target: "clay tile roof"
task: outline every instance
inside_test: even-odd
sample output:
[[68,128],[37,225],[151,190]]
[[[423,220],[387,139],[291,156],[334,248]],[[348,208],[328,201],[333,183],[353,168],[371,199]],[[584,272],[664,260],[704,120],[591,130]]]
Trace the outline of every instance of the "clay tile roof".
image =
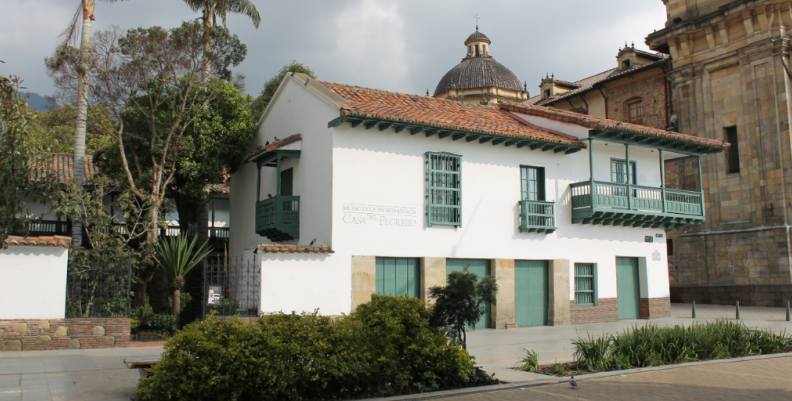
[[272,254],[283,253],[314,253],[331,254],[335,252],[334,250],[330,249],[330,245],[298,245],[276,244],[260,244],[258,247],[258,251],[262,253],[268,253]]
[[71,244],[71,238],[63,236],[51,236],[31,237],[9,236],[3,242],[3,248],[7,248],[11,245],[20,246],[37,246],[44,247],[51,246],[56,247],[61,246],[65,248],[69,248]]
[[573,136],[532,125],[495,105],[479,105],[431,97],[390,92],[321,81],[320,82],[350,102],[341,109],[341,117],[350,117],[371,118],[481,134],[567,145],[582,148],[586,145]]
[[691,143],[721,149],[727,149],[730,144],[717,140],[678,133],[609,119],[594,117],[589,115],[577,113],[549,107],[533,105],[527,105],[523,103],[517,103],[503,102],[500,106],[502,110],[546,118],[559,121],[575,124],[591,129],[603,131],[610,129],[652,136]]
[[[33,167],[33,180],[40,180],[45,177],[54,178],[60,183],[65,183],[74,177],[74,154],[39,154],[35,159]],[[97,173],[98,169],[91,156],[85,156],[84,162],[86,179]]]
[[264,145],[258,146],[255,150],[248,153],[245,157],[245,161],[249,161],[257,156],[267,152],[273,151],[298,141],[302,140],[302,134],[295,134],[288,137],[279,140],[272,143],[268,145]]

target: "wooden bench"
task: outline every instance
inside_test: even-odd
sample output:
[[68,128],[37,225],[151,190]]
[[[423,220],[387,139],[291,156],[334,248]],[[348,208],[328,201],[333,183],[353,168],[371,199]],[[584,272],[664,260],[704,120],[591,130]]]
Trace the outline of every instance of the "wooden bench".
[[150,375],[148,370],[162,359],[159,357],[155,358],[135,360],[123,360],[129,369],[138,369],[141,377],[146,377]]

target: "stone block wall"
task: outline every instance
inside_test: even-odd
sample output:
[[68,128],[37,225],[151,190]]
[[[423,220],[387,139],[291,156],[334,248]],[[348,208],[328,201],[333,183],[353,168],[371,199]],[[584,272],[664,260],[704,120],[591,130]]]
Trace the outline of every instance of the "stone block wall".
[[618,303],[617,298],[599,298],[597,306],[576,306],[574,300],[570,300],[570,319],[572,324],[602,323],[605,322],[614,322],[618,320]]
[[694,301],[700,304],[733,305],[739,300],[741,306],[785,307],[787,302],[792,302],[792,284],[779,284],[777,285],[727,285],[705,286],[683,286],[671,287],[671,302],[678,303],[690,303]]
[[621,80],[625,83],[617,86],[607,85],[605,91],[607,98],[607,118],[615,120],[629,122],[629,114],[628,103],[640,99],[642,106],[642,125],[662,129],[667,129],[666,110],[666,82],[660,69],[655,68],[651,70],[652,76],[638,77],[634,80]]
[[653,319],[671,317],[670,300],[669,296],[662,298],[640,298],[640,319]]
[[23,351],[36,350],[79,349],[125,347],[130,340],[130,318],[70,318],[68,319],[31,320],[0,320],[0,351]]

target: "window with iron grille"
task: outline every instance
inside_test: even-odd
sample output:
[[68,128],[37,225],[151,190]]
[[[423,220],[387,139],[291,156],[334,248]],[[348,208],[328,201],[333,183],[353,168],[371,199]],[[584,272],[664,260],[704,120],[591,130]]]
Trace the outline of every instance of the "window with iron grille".
[[545,179],[544,168],[528,166],[521,166],[521,190],[522,200],[543,201],[545,200]]
[[575,263],[575,305],[584,306],[593,306],[597,304],[596,287],[596,265],[587,263]]
[[440,153],[428,152],[426,156],[426,222],[429,227],[435,224],[461,226],[461,156],[444,152]]
[[643,115],[642,112],[642,103],[639,99],[638,101],[632,102],[628,104],[629,118],[629,122],[634,123],[641,123]]
[[726,151],[727,157],[727,170],[728,174],[736,173],[740,173],[739,153],[738,144],[738,137],[737,128],[733,126],[724,128],[726,136],[726,142],[731,144],[730,148]]

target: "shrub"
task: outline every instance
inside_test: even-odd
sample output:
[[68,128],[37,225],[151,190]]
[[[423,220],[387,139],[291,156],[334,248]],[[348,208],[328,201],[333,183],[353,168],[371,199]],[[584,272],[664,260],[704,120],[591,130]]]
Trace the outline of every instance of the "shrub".
[[136,400],[190,399],[194,401],[219,399],[236,400],[311,400],[345,398],[369,395],[385,395],[493,383],[493,379],[474,366],[472,358],[457,346],[448,344],[443,332],[435,330],[428,323],[428,312],[420,300],[404,297],[373,296],[372,302],[361,306],[349,316],[334,319],[313,313],[264,315],[251,324],[235,319],[218,319],[212,314],[206,321],[191,323],[167,342],[161,361],[151,369],[152,375],[139,381]]
[[524,349],[525,354],[522,358],[519,363],[518,370],[529,372],[538,372],[538,356],[536,352],[532,350]]
[[466,349],[466,327],[473,327],[486,312],[488,305],[495,303],[498,286],[493,276],[487,276],[480,279],[476,274],[468,271],[468,266],[465,266],[464,270],[453,272],[448,275],[446,287],[436,286],[429,288],[431,298],[436,300],[430,318],[431,324],[438,328],[447,328],[448,337],[454,342],[462,344],[463,349]]
[[704,324],[696,323],[688,327],[675,327],[659,328],[655,325],[648,324],[642,327],[634,327],[616,335],[607,335],[597,339],[592,336],[579,338],[573,342],[576,348],[574,355],[576,366],[593,372],[636,368],[703,360],[718,359],[783,352],[783,348],[792,342],[792,336],[788,336],[783,332],[777,335],[769,331],[748,329],[743,323],[720,320]]

